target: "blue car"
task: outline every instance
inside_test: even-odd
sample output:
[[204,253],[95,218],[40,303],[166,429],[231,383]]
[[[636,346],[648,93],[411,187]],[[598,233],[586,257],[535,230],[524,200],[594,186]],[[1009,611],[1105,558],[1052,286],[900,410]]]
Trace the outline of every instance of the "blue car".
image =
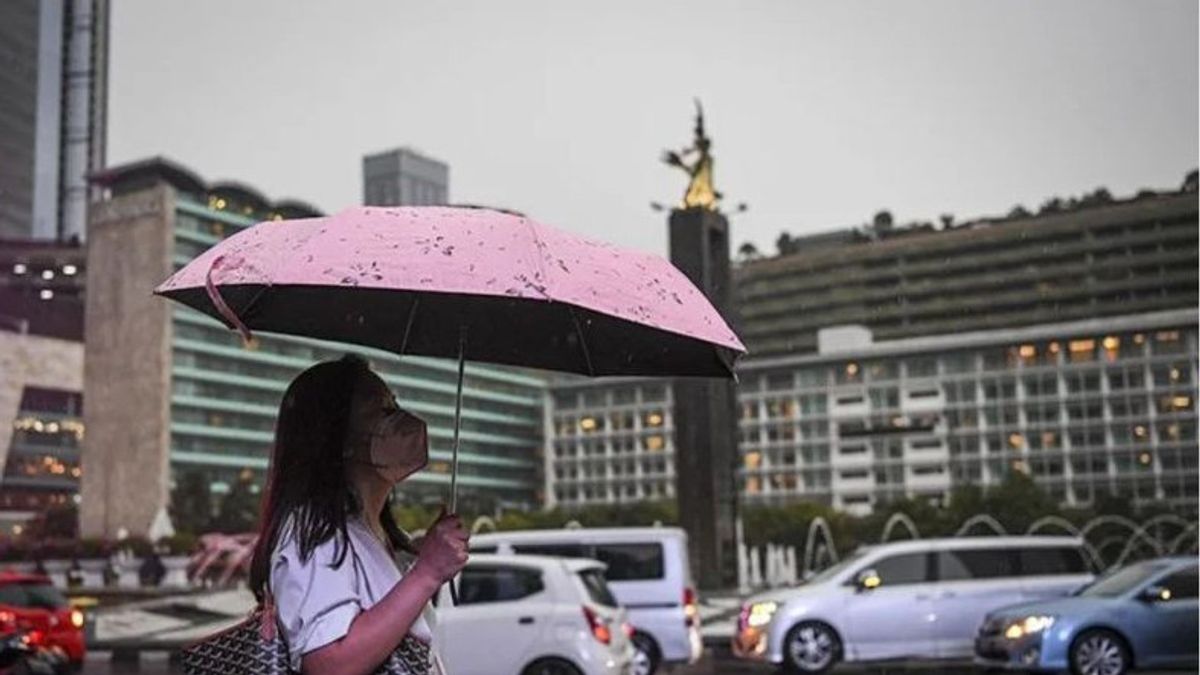
[[1124,567],[1092,583],[1070,597],[1006,607],[987,614],[976,639],[976,662],[985,667],[1027,671],[1067,671],[1080,675],[1121,675],[1135,668],[1190,668],[1195,673],[1198,659],[1198,567],[1196,558],[1173,557],[1146,561]]

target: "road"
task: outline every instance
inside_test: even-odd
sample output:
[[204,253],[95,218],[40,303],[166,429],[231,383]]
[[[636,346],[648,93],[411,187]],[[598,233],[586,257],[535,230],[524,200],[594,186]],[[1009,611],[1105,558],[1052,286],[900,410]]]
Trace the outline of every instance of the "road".
[[[89,657],[83,670],[83,675],[173,675],[182,671],[170,667],[163,654],[146,656],[139,667],[110,663],[107,654],[94,654]],[[716,659],[707,654],[700,662],[690,667],[673,669],[663,675],[775,675],[775,671],[770,667],[734,661],[729,659]],[[919,666],[862,668],[838,667],[832,672],[843,675],[899,675],[903,673],[911,673],[915,675],[951,675],[983,672],[967,668],[950,669],[940,665],[930,664],[925,666]],[[1138,675],[1166,675],[1166,673],[1147,671]]]

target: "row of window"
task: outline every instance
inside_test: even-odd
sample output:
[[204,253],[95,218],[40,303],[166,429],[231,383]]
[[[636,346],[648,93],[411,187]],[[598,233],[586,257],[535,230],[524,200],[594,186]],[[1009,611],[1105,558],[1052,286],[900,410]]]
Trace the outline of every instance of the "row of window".
[[636,482],[623,481],[619,484],[612,484],[601,486],[585,486],[581,487],[560,485],[553,488],[557,502],[567,504],[594,501],[603,501],[664,498],[675,496],[673,481],[665,480]]
[[902,374],[910,379],[984,371],[1008,370],[1016,366],[1055,365],[1096,361],[1115,361],[1154,355],[1186,354],[1188,350],[1186,336],[1179,330],[1164,330],[1150,334],[1140,333],[1032,343],[988,350],[956,353],[899,360],[857,362],[851,361],[842,364],[798,369],[794,371],[765,373],[760,375],[743,374],[739,389],[746,393],[811,389],[837,385],[884,382],[900,379]]

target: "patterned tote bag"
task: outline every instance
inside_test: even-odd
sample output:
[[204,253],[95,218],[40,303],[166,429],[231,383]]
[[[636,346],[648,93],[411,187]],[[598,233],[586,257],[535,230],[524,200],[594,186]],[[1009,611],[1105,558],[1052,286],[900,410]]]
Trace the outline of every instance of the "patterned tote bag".
[[[268,588],[265,603],[255,608],[247,618],[237,625],[184,648],[181,654],[181,664],[186,675],[225,675],[233,673],[244,673],[254,675],[284,675],[290,673],[287,645],[278,628],[276,612],[272,596]],[[410,635],[406,635],[396,648],[376,671],[374,675],[434,675],[439,672],[430,646]],[[369,587],[365,568],[351,544],[356,575]]]
[[247,619],[230,628],[184,648],[181,654],[181,661],[184,672],[188,675],[223,675],[233,673],[244,673],[256,675],[284,675],[290,672],[287,646],[276,625],[276,614],[269,593],[266,603],[255,608]]

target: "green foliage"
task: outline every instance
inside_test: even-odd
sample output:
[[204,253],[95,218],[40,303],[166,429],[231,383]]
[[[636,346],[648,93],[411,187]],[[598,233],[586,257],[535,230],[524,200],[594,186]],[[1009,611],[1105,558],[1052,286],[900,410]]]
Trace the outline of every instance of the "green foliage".
[[221,501],[219,512],[213,524],[213,528],[221,533],[234,534],[254,531],[257,527],[260,499],[253,489],[253,482],[251,478],[247,477],[236,480],[230,490]]
[[140,557],[149,555],[153,550],[153,546],[149,540],[143,537],[137,536],[133,536],[117,542],[115,545],[115,551],[129,551],[134,557]]
[[208,477],[201,471],[193,470],[182,473],[171,495],[170,513],[173,524],[177,531],[198,534],[211,531],[213,523],[213,501]]
[[[960,486],[952,490],[946,506],[937,506],[924,499],[904,499],[877,506],[872,514],[858,517],[815,503],[802,502],[783,506],[748,506],[742,512],[745,542],[753,547],[771,543],[795,546],[802,551],[812,522],[819,516],[827,522],[839,554],[844,555],[858,547],[880,542],[887,524],[894,514],[901,513],[911,519],[920,538],[954,536],[971,517],[989,513],[1008,533],[1019,534],[1044,517],[1057,516],[1079,527],[1100,515],[1118,515],[1141,523],[1154,516],[1174,512],[1164,505],[1153,505],[1134,510],[1129,499],[1118,496],[1102,498],[1090,508],[1062,509],[1053,497],[1041,490],[1031,478],[1021,472],[1012,472],[1002,483],[985,491],[974,485]],[[1099,528],[1092,536],[1129,535],[1122,526],[1114,524]],[[896,525],[889,533],[888,540],[893,541],[911,537],[910,531],[903,525]],[[983,525],[971,529],[970,534],[991,534],[992,530]],[[1065,534],[1066,527],[1049,527],[1042,532],[1050,534]],[[1195,520],[1195,511],[1188,513],[1176,513],[1188,520]],[[815,543],[824,544],[824,537],[818,536]]]
[[194,552],[198,539],[196,535],[185,532],[180,532],[171,536],[162,538],[156,543],[161,547],[165,549],[168,555],[188,555]]

